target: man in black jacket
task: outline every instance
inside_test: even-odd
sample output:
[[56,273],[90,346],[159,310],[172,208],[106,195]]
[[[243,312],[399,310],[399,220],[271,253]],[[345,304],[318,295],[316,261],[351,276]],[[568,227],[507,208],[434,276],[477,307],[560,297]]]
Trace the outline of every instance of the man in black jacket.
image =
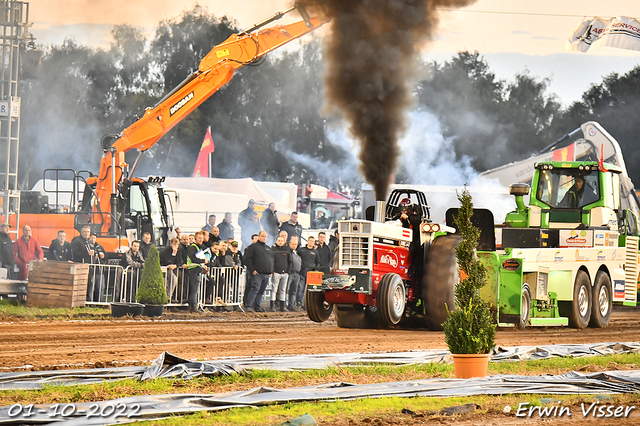
[[0,225],[0,267],[7,269],[7,278],[12,280],[13,276],[14,268],[15,261],[13,249],[13,243],[9,235],[9,229],[10,225],[7,223],[3,223],[5,224]]
[[289,221],[282,224],[279,231],[286,231],[288,235],[287,244],[290,242],[292,236],[297,236],[300,242],[301,240],[302,230],[302,226],[298,222],[298,212],[292,212],[291,217]]
[[267,235],[266,231],[260,231],[258,241],[247,248],[244,255],[244,260],[247,267],[247,273],[251,276],[250,287],[244,305],[246,312],[264,312],[261,306],[263,296],[273,271],[274,262],[273,255],[270,248],[266,245]]
[[47,258],[50,260],[61,261],[73,261],[73,255],[71,245],[70,243],[66,241],[66,232],[63,230],[59,230],[57,236],[57,238],[51,242]]
[[140,244],[140,250],[144,259],[148,258],[149,254],[149,251],[152,244],[151,238],[151,234],[148,232],[144,232]]
[[285,306],[287,291],[287,285],[289,277],[289,271],[291,268],[291,252],[289,248],[285,243],[285,237],[279,236],[276,241],[276,244],[271,248],[274,256],[274,272],[271,281],[272,294],[271,303],[272,304],[271,309],[274,310],[274,303],[278,304],[277,308],[282,312],[286,311]]
[[227,212],[222,222],[218,226],[219,232],[219,236],[220,240],[227,240],[230,238],[235,238],[234,233],[234,227],[232,224],[232,213]]
[[295,307],[298,288],[300,281],[300,274],[302,267],[302,260],[297,250],[298,246],[298,241],[297,237],[293,237],[289,244],[290,251],[291,265],[289,272],[288,287],[288,301],[287,310],[294,312],[299,310]]
[[318,242],[317,251],[319,256],[318,259],[318,269],[324,273],[329,273],[332,265],[333,257],[333,253],[329,246],[326,243],[326,236],[325,232],[319,232],[318,237]]
[[298,249],[298,253],[302,260],[302,267],[300,275],[300,283],[298,287],[297,298],[297,303],[300,307],[304,307],[304,299],[306,288],[306,275],[308,271],[317,269],[319,265],[319,256],[317,250],[314,248],[315,244],[315,237],[310,236],[307,241],[307,245]]
[[71,244],[73,255],[74,262],[79,263],[91,263],[92,258],[95,253],[93,244],[90,239],[91,230],[90,226],[86,225],[81,228],[80,235],[73,238]]
[[262,227],[267,233],[267,245],[273,245],[277,236],[280,225],[280,221],[277,215],[275,202],[271,202],[266,210],[263,211],[262,216],[260,220]]

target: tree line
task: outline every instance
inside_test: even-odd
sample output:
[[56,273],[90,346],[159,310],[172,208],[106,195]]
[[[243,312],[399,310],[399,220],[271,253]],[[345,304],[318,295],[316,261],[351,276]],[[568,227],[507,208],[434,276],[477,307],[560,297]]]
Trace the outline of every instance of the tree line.
[[[38,79],[24,81],[21,88],[22,104],[20,173],[22,189],[30,188],[47,168],[71,168],[96,172],[101,154],[100,141],[102,135],[119,133],[191,73],[210,49],[238,30],[236,21],[228,17],[218,18],[202,7],[197,6],[178,17],[160,22],[153,37],[146,38],[140,29],[126,25],[115,26],[112,32],[114,40],[109,49],[95,49],[68,39],[61,45],[47,47]],[[260,65],[241,68],[230,82],[186,118],[145,154],[136,174],[187,176],[191,174],[207,127],[211,126],[215,147],[212,161],[213,177],[253,177],[260,180],[320,183],[336,188],[358,187],[357,178],[340,176],[328,172],[317,164],[351,167],[353,160],[350,150],[330,142],[329,131],[341,126],[340,119],[325,102],[323,78],[323,53],[321,39],[308,37],[296,48],[273,53]],[[581,100],[564,109],[548,89],[549,81],[522,72],[509,81],[496,78],[485,59],[477,52],[460,52],[449,61],[421,63],[415,89],[415,109],[430,112],[440,121],[444,138],[452,141],[456,159],[469,159],[476,170],[480,171],[525,158],[589,120],[597,121],[617,139],[623,150],[632,180],[640,183],[640,172],[633,167],[640,154],[634,147],[639,128],[636,111],[640,98],[640,66],[624,75],[611,74],[585,92]],[[411,171],[401,169],[396,176],[410,182]]]

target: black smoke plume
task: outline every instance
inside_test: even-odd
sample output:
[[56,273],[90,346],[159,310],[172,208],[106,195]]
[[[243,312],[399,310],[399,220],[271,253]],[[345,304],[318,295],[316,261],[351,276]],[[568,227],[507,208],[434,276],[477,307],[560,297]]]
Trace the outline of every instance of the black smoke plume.
[[328,65],[325,80],[329,100],[340,108],[350,124],[350,130],[361,143],[361,168],[366,180],[374,186],[376,199],[384,200],[396,166],[399,153],[397,141],[405,126],[405,111],[411,100],[411,86],[415,60],[421,47],[432,38],[438,23],[438,8],[468,6],[476,0],[323,0],[319,2],[325,5],[325,12],[332,21],[330,34],[327,44]]

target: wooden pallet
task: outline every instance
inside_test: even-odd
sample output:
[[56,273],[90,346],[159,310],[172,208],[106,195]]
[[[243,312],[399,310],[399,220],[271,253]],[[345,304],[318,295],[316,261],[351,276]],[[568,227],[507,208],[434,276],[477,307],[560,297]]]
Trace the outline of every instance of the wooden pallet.
[[30,269],[28,277],[27,307],[61,307],[72,308],[85,305],[89,272],[89,264],[49,261],[35,261],[30,263]]

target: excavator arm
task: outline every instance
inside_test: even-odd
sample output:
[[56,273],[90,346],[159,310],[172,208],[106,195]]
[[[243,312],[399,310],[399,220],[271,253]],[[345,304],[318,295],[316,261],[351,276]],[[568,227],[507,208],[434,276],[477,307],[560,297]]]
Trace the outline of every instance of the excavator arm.
[[[111,212],[111,217],[116,217],[117,189],[123,177],[123,172],[127,167],[124,154],[128,151],[137,149],[143,152],[149,149],[170,130],[213,94],[229,82],[237,69],[261,59],[268,53],[315,30],[327,22],[319,7],[309,2],[298,2],[290,9],[279,13],[247,30],[231,35],[228,39],[216,46],[201,60],[198,70],[194,72],[177,87],[151,108],[146,109],[143,116],[124,130],[104,153],[101,162],[100,171],[96,179],[96,199],[93,212]],[[261,29],[264,26],[294,11],[298,11],[304,20],[290,24]],[[102,232],[116,232],[115,223],[111,220],[103,219]]]

